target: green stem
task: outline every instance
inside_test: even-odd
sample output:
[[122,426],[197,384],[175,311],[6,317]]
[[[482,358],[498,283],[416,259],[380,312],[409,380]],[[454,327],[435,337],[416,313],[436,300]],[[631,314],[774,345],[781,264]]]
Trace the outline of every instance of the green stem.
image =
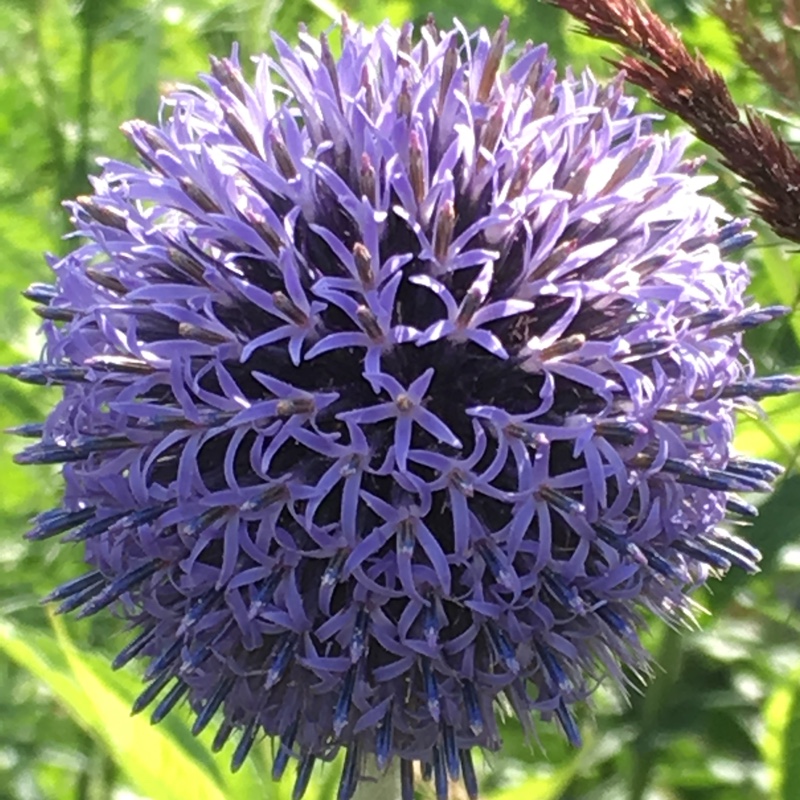
[[797,29],[796,25],[789,25],[786,20],[785,15],[778,11],[774,17],[779,23],[781,29],[782,37],[784,43],[789,57],[794,74],[795,86],[800,80],[800,53],[797,46]]
[[91,18],[82,19],[82,28],[80,62],[78,85],[77,119],[78,141],[72,168],[71,184],[68,196],[77,195],[86,189],[89,155],[91,144],[91,119],[93,103],[92,88],[95,42],[95,29]]
[[657,760],[657,737],[661,722],[663,710],[668,703],[671,690],[678,677],[682,659],[683,634],[667,627],[664,632],[656,658],[657,665],[663,670],[650,685],[640,706],[636,735],[631,745],[632,760],[629,784],[629,800],[643,800],[648,789]]
[[73,796],[75,800],[105,800],[111,795],[115,777],[115,767],[105,748],[98,741],[79,729],[78,739],[75,744],[84,757],[83,767],[78,775]]
[[58,207],[64,198],[64,182],[68,172],[65,140],[58,113],[60,92],[53,77],[42,33],[44,10],[40,4],[32,4],[32,42],[35,53],[35,66],[37,78],[43,99],[41,111],[49,147],[50,161],[55,178],[53,182],[55,198],[54,206]]
[[353,800],[398,800],[400,796],[399,762],[397,758],[387,770],[375,780],[367,779],[360,781]]

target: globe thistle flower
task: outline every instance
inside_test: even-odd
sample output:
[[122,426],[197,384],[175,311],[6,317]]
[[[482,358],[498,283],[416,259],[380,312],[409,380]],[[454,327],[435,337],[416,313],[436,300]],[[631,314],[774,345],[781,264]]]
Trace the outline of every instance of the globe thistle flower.
[[17,455],[19,463],[64,465],[63,505],[37,516],[30,538],[83,542],[90,570],[48,597],[84,617],[111,606],[135,629],[113,666],[147,658],[146,687],[134,705],[158,722],[184,699],[195,712],[194,733],[220,718],[214,750],[239,730],[231,767],[238,768],[259,736],[278,737],[275,777],[297,758],[294,798],[302,797],[315,763],[346,750],[338,797],[350,799],[371,758],[381,770],[399,758],[404,799],[413,797],[414,760],[434,779],[438,798],[447,798],[450,777],[478,796],[471,750],[502,746],[494,708],[511,707],[529,732],[534,718],[557,721],[572,745],[581,743],[573,708],[604,678],[620,684],[647,671],[648,657],[636,635],[646,611],[678,624],[691,619],[690,590],[733,565],[753,573],[759,552],[723,528],[727,516],[756,513],[738,494],[769,490],[779,467],[735,454],[732,444],[736,408],[798,386],[790,376],[755,378],[740,333],[784,313],[747,303],[748,269],[728,256],[751,238],[744,220],[718,224],[722,208],[699,191],[710,182],[683,156],[684,142],[654,131],[616,81],[601,88],[589,73],[560,80],[544,46],[527,46],[507,64],[507,22],[496,33],[438,32],[432,20],[419,31],[342,27],[341,57],[305,33],[296,49],[276,37],[277,58],[257,57],[254,82],[246,82],[237,57],[212,61],[205,90],[182,86],[164,101],[158,126],[135,120],[123,126],[142,166],[106,159],[92,194],[70,204],[81,245],[51,265],[57,281],[27,291],[45,322],[46,346],[41,361],[4,370],[21,381],[63,385],[63,398],[44,423],[17,430],[40,440]]

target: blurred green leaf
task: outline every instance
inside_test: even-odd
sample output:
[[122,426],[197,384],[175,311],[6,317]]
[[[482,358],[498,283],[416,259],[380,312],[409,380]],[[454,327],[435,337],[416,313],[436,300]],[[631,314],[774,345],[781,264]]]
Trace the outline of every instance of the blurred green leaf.
[[798,456],[796,443],[800,441],[800,397],[796,393],[783,396],[766,398],[762,404],[765,412],[764,416],[753,416],[741,419],[737,427],[735,446],[740,452],[753,456],[774,460],[784,464],[793,464]]
[[770,780],[771,800],[796,800],[800,795],[800,671],[796,671],[792,676],[775,690],[770,697],[764,712],[765,731],[763,739],[764,756],[768,767]]
[[146,715],[131,717],[129,709],[140,687],[122,675],[115,675],[101,659],[78,652],[62,625],[56,625],[56,639],[41,632],[17,625],[8,620],[0,620],[0,647],[6,654],[41,680],[79,723],[103,741],[118,765],[139,792],[156,800],[186,800],[187,787],[191,787],[191,796],[197,800],[231,800],[222,783],[208,767],[208,757],[199,746],[192,752],[181,745],[169,727],[151,726]]
[[[68,217],[59,204],[66,196],[88,189],[84,171],[96,171],[95,156],[132,157],[118,124],[134,116],[155,120],[162,90],[208,69],[207,52],[224,55],[238,41],[245,70],[253,70],[248,56],[271,47],[272,32],[295,42],[300,22],[313,34],[328,28],[340,5],[356,23],[421,21],[433,10],[442,28],[456,15],[469,27],[495,25],[508,14],[512,40],[547,42],[560,67],[589,65],[602,78],[610,76],[614,47],[582,35],[567,15],[541,3],[522,0],[389,0],[381,4],[351,0],[0,0],[0,248],[5,259],[0,274],[0,364],[34,359],[40,347],[29,305],[18,294],[30,281],[51,279],[41,252],[66,252],[73,243],[60,241]],[[483,797],[494,799],[605,800],[631,797],[630,762],[647,752],[646,797],[671,800],[766,800],[765,761],[777,800],[800,798],[797,683],[800,588],[797,566],[787,566],[787,544],[800,540],[800,479],[792,474],[762,506],[761,516],[745,535],[765,552],[762,574],[754,579],[734,571],[699,600],[719,616],[700,618],[704,630],[683,634],[672,656],[683,655],[679,667],[660,654],[655,672],[670,667],[672,679],[656,680],[645,715],[634,688],[630,711],[618,691],[601,687],[590,710],[581,708],[582,728],[595,731],[587,750],[574,754],[551,723],[537,726],[541,747],[529,748],[515,720],[501,725],[504,746],[482,773]],[[213,731],[195,741],[188,733],[189,708],[178,708],[156,729],[144,718],[129,718],[129,703],[143,688],[135,668],[114,674],[106,664],[125,639],[117,619],[99,618],[79,623],[79,651],[62,631],[57,639],[35,598],[83,569],[81,549],[22,540],[28,517],[57,503],[62,483],[53,467],[22,469],[9,461],[24,441],[0,436],[3,489],[0,493],[0,609],[16,617],[0,623],[0,794],[1,800],[108,800],[130,786],[152,798],[290,799],[293,768],[281,784],[263,786],[261,763],[269,761],[270,742],[260,743],[242,771],[231,776],[226,766],[235,742],[216,760],[207,750]],[[712,1],[648,0],[729,81],[736,101],[770,110],[770,90],[739,57],[730,34],[707,10]],[[767,399],[768,418],[740,420],[736,442],[740,451],[799,468],[800,395]],[[742,255],[753,269],[753,302],[800,307],[800,256],[753,220],[760,239]],[[747,334],[747,346],[759,371],[799,371],[800,313],[793,317]],[[42,418],[60,392],[3,380],[0,384],[0,428]],[[739,182],[719,167],[719,155],[695,144],[691,154],[709,157],[705,170],[720,175],[711,191],[732,214],[750,214]],[[314,776],[306,800],[331,800],[336,796],[340,763],[333,763]],[[775,25],[770,34],[778,34],[783,7],[778,0],[760,0],[749,7]],[[785,111],[771,119],[796,139],[800,115]],[[680,130],[680,122],[669,118],[655,123],[656,130]],[[664,630],[657,622],[646,646],[656,646]],[[768,732],[760,752],[755,741],[764,726]],[[431,786],[421,785],[417,796],[431,799]]]
[[720,613],[728,603],[735,592],[745,584],[752,585],[768,580],[777,563],[778,554],[785,545],[800,538],[800,474],[794,474],[781,481],[775,493],[764,503],[760,506],[759,515],[745,532],[747,539],[761,551],[763,558],[761,564],[761,574],[755,578],[749,576],[741,570],[733,569],[718,583],[713,583],[712,592],[707,603],[713,613]]
[[579,769],[590,760],[594,742],[587,741],[580,752],[575,754],[560,766],[547,769],[540,769],[532,776],[524,780],[517,785],[491,793],[492,800],[527,800],[532,797],[538,800],[556,800],[563,796]]

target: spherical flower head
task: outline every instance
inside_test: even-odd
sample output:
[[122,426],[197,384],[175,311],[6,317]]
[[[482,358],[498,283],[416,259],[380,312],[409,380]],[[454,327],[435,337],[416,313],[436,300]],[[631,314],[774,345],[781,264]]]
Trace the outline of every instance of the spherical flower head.
[[294,797],[302,797],[315,762],[346,751],[338,798],[348,800],[373,759],[381,770],[399,758],[404,798],[413,797],[413,760],[433,777],[439,799],[457,777],[477,796],[471,749],[501,747],[494,708],[502,700],[530,730],[533,718],[556,719],[573,745],[581,741],[573,709],[604,676],[621,684],[649,663],[637,634],[646,610],[677,624],[691,618],[690,589],[733,565],[754,572],[759,553],[720,527],[728,515],[754,512],[736,493],[769,490],[778,467],[735,455],[731,446],[736,406],[796,387],[790,377],[756,378],[741,346],[741,332],[783,312],[746,305],[747,268],[726,256],[750,237],[742,220],[718,225],[722,209],[700,191],[708,182],[683,155],[684,143],[652,131],[650,116],[636,115],[619,79],[601,88],[589,73],[561,80],[543,45],[511,51],[505,32],[439,31],[431,21],[420,30],[342,26],[338,59],[325,36],[292,47],[275,37],[276,58],[258,56],[253,83],[246,82],[237,57],[212,61],[205,90],[183,87],[164,100],[160,123],[123,125],[142,166],[106,159],[92,195],[70,204],[81,246],[53,266],[56,284],[28,290],[46,324],[43,360],[6,370],[23,381],[63,384],[63,398],[45,422],[18,431],[41,439],[17,458],[24,463],[64,463],[64,506],[39,515],[30,536],[83,542],[90,571],[49,596],[86,616],[111,605],[137,629],[114,665],[144,656],[148,683],[134,710],[155,702],[155,722],[183,700],[196,712],[195,733],[221,718],[215,749],[240,730],[232,766],[237,769],[261,734],[279,738],[274,775],[298,758]]

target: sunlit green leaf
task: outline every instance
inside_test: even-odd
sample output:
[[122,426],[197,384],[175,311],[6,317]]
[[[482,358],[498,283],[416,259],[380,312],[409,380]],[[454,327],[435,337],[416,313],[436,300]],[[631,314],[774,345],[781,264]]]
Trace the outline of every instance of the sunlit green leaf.
[[764,715],[765,729],[763,740],[764,757],[769,771],[771,794],[771,800],[796,800],[800,795],[800,671],[796,671],[790,678],[773,692],[766,706]]
[[760,508],[760,514],[749,528],[742,531],[749,541],[761,550],[763,557],[761,564],[762,575],[754,578],[740,570],[732,569],[723,580],[713,585],[713,591],[708,600],[708,604],[713,611],[721,612],[736,590],[747,583],[752,584],[768,580],[777,562],[777,557],[784,546],[800,537],[800,480],[800,474],[795,474],[781,482],[777,490]]
[[131,784],[143,794],[156,800],[186,800],[186,787],[191,787],[191,796],[200,800],[227,800],[222,783],[209,765],[209,757],[198,745],[190,751],[178,743],[173,727],[151,726],[146,715],[132,717],[129,710],[137,691],[134,682],[114,674],[103,662],[78,651],[62,626],[56,626],[57,638],[4,621],[0,622],[0,648],[9,656],[38,677],[79,723],[103,741]]

